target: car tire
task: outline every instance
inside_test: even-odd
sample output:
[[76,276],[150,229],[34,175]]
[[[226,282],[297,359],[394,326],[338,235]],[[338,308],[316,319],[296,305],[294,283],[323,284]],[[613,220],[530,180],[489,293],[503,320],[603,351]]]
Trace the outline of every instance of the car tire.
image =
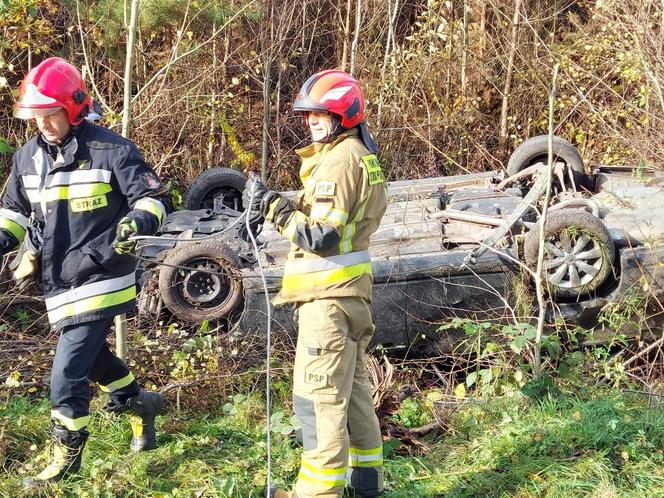
[[[508,176],[512,176],[529,166],[533,165],[539,162],[547,163],[548,159],[548,135],[540,135],[526,140],[516,148],[509,158],[506,169]],[[561,160],[567,164],[573,171],[580,174],[584,174],[584,166],[583,161],[576,147],[568,141],[557,136],[553,136],[552,146],[554,161]]]
[[[221,241],[183,242],[168,253],[160,270],[158,288],[166,307],[179,319],[188,324],[198,324],[204,320],[215,321],[233,319],[235,313],[241,308],[243,297],[241,280],[237,276],[237,271],[240,266],[240,260],[237,254],[228,246]],[[206,271],[192,271],[184,268],[196,268]]]
[[215,198],[221,198],[224,205],[237,211],[243,211],[242,202],[242,195],[247,179],[245,175],[239,171],[230,168],[220,167],[215,167],[205,171],[195,178],[191,185],[187,190],[184,197],[184,208],[190,210],[209,209],[213,209]]
[[[560,297],[576,297],[591,293],[604,283],[613,271],[613,264],[615,257],[615,248],[608,231],[602,220],[584,210],[576,209],[563,209],[549,213],[545,226],[545,241],[544,266],[545,280],[553,295]],[[536,267],[538,257],[540,224],[538,223],[526,234],[524,244],[524,254],[526,263],[532,268]]]

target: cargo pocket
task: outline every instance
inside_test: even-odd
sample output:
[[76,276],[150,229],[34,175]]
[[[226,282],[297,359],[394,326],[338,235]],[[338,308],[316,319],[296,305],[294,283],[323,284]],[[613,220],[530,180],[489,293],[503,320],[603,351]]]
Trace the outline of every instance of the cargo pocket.
[[294,391],[304,394],[315,394],[337,396],[349,369],[346,347],[348,320],[344,312],[330,300],[319,300],[308,303],[304,303],[299,306],[299,332],[297,350],[294,369],[295,380]]
[[137,265],[137,260],[132,254],[117,254],[113,248],[112,244],[101,246],[92,243],[81,250],[98,263],[101,268],[116,275],[126,274],[132,271]]
[[101,266],[88,254],[84,253],[82,249],[69,252],[66,256],[62,264],[62,278],[64,282],[73,285],[80,285],[91,275],[102,271]]

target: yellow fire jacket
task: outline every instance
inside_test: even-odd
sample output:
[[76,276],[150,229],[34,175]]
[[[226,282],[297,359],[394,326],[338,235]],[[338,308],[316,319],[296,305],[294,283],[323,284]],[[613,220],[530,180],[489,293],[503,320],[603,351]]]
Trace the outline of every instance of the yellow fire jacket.
[[[376,156],[370,153],[358,135],[358,129],[352,129],[343,133],[332,142],[326,144],[314,143],[296,152],[303,162],[299,173],[304,187],[298,194],[295,203],[297,208],[283,226],[279,228],[282,234],[293,242],[285,265],[281,291],[273,303],[303,302],[321,298],[349,296],[357,296],[370,300],[372,283],[371,260],[368,252],[370,237],[377,229],[387,206],[387,194],[384,176]],[[318,252],[307,251],[297,244],[305,234],[317,225],[325,225],[334,229],[340,241],[332,247]]]

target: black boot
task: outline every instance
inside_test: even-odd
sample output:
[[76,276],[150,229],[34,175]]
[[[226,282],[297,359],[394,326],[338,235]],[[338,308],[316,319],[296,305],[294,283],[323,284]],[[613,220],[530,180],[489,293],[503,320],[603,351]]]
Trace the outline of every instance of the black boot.
[[139,394],[126,402],[127,411],[131,412],[130,421],[132,429],[132,438],[130,447],[132,451],[145,451],[157,448],[155,421],[156,416],[162,413],[164,399],[162,394],[155,392],[141,390]]
[[82,453],[89,434],[85,429],[75,431],[71,431],[54,422],[52,435],[53,447],[52,445],[50,460],[47,466],[41,473],[36,476],[27,478],[23,481],[24,487],[30,489],[39,487],[47,483],[52,483],[60,481],[66,475],[74,473],[80,469]]

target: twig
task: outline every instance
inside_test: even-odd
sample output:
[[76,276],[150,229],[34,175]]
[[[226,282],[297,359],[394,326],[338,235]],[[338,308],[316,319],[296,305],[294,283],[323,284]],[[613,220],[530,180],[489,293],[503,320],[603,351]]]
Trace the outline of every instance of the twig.
[[425,436],[434,430],[443,428],[441,424],[437,420],[430,423],[420,427],[413,428],[408,430],[412,436],[419,437]]
[[664,344],[664,331],[663,335],[656,341],[651,344],[647,347],[640,351],[630,358],[623,362],[623,367],[628,365],[640,358],[653,349],[663,344]]

